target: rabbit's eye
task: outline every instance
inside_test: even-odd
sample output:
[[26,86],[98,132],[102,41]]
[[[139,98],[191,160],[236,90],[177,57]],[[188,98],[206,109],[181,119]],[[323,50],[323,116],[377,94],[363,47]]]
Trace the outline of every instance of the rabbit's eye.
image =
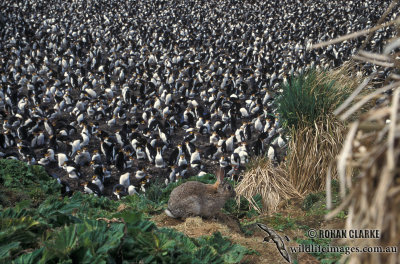
[[229,189],[227,190],[231,190],[231,186],[229,184],[227,188]]

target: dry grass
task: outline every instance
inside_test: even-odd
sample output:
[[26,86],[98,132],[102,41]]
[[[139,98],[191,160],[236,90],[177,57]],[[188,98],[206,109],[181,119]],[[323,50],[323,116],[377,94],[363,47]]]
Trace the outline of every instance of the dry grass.
[[[337,167],[343,200],[342,204],[325,217],[329,219],[336,215],[341,209],[348,209],[348,215],[346,223],[346,229],[374,229],[380,231],[380,239],[357,239],[350,242],[350,246],[362,247],[366,246],[379,247],[398,247],[400,243],[400,121],[399,111],[400,83],[397,73],[400,68],[398,60],[400,43],[400,36],[387,41],[382,54],[360,51],[356,58],[358,61],[373,63],[382,70],[387,68],[390,73],[379,89],[370,89],[368,94],[361,99],[351,98],[352,103],[350,107],[344,106],[335,113],[340,114],[340,119],[347,120],[363,107],[367,106],[368,110],[362,114],[352,123],[337,162]],[[393,253],[354,253],[349,256],[344,255],[342,261],[348,258],[348,263],[400,263],[400,255],[398,251]],[[400,17],[387,23],[396,24],[399,31]],[[377,97],[384,101],[379,105],[371,104]],[[399,1],[394,1],[388,8],[394,8]],[[369,76],[366,83],[374,80],[374,76]],[[331,189],[327,189],[328,198]],[[374,28],[382,27],[382,23]],[[367,35],[364,31],[361,35]]]
[[334,88],[341,94],[347,95],[351,92],[355,90],[364,79],[354,71],[356,64],[352,59],[339,67],[326,72],[320,72],[318,78],[322,82],[327,82],[334,81]]
[[[243,196],[250,201],[251,206],[261,212],[261,210],[252,198],[255,194],[261,194],[263,205],[263,211],[270,213],[276,211],[281,203],[286,200],[294,198],[300,198],[309,192],[313,192],[324,190],[326,179],[326,173],[332,160],[338,155],[344,138],[344,134],[346,130],[344,123],[335,118],[330,115],[323,120],[317,122],[312,126],[308,123],[304,122],[296,129],[292,130],[291,138],[288,146],[289,152],[286,162],[281,163],[277,168],[266,159],[260,158],[253,160],[239,185],[236,189],[238,197]],[[313,87],[316,87],[322,83],[333,83],[331,91],[338,95],[350,94],[363,80],[353,72],[354,62],[349,62],[339,68],[325,72],[317,72]],[[336,170],[332,169],[333,176],[336,177]]]
[[[289,180],[295,187],[299,193],[304,194],[319,191],[325,189],[326,175],[328,169],[333,158],[338,155],[343,141],[346,128],[343,123],[331,118],[327,118],[326,120],[315,123],[314,127],[305,126],[297,130],[292,132],[291,138],[288,149],[290,150],[287,157],[286,163]],[[336,170],[333,170],[331,174],[336,175]]]
[[[342,196],[349,192],[341,205],[327,216],[328,220],[336,215],[338,211],[344,208],[348,208],[349,213],[346,225],[346,229],[376,229],[381,231],[381,239],[355,239],[353,246],[400,246],[400,159],[400,146],[399,97],[400,91],[398,86],[391,99],[391,105],[371,110],[362,116],[352,124],[338,162],[338,170],[340,175],[341,191]],[[384,254],[376,254],[364,253],[351,255],[349,263],[400,263],[400,253]],[[351,174],[354,170],[358,172],[354,182]],[[386,124],[385,119],[391,119],[390,124]]]
[[[253,161],[251,168],[244,174],[243,179],[236,188],[237,197],[242,196],[249,200],[250,203],[256,210],[270,213],[275,212],[282,201],[294,198],[301,198],[300,194],[288,179],[286,170],[281,166],[275,167],[268,159],[258,158]],[[262,204],[263,206],[262,211],[256,204],[252,197],[259,193],[262,197]]]
[[[316,87],[329,87],[329,91],[322,90],[321,92],[327,92],[326,96],[333,95],[334,100],[330,101],[324,106],[324,110],[328,110],[325,115],[320,115],[311,123],[306,120],[300,119],[296,129],[292,129],[288,149],[289,151],[286,162],[286,167],[288,178],[297,191],[303,195],[309,192],[314,192],[324,190],[326,186],[326,173],[332,161],[338,155],[343,142],[346,129],[345,123],[332,115],[332,113],[341,101],[339,99],[344,99],[357,89],[363,80],[354,70],[355,63],[351,61],[336,69],[325,71],[317,72],[314,80],[311,84],[311,91]],[[337,174],[335,168],[331,172],[331,177],[336,178]]]

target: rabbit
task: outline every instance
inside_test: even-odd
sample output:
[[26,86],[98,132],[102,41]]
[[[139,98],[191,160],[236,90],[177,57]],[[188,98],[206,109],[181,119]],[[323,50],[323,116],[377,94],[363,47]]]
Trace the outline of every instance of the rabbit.
[[224,179],[225,173],[223,169],[220,167],[216,174],[217,180],[214,184],[206,184],[196,181],[189,181],[175,188],[171,193],[168,203],[168,208],[164,211],[169,217],[176,218],[186,218],[190,216],[200,216],[206,218],[210,218],[216,215],[218,212],[224,205],[228,199],[236,196],[234,188]]

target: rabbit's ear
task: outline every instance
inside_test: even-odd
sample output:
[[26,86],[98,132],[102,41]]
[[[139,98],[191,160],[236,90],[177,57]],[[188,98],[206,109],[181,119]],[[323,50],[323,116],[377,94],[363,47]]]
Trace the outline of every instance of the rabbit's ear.
[[220,166],[217,172],[217,180],[221,183],[223,182],[225,175],[225,169],[221,167]]
[[225,174],[225,170],[223,168],[219,167],[216,173],[216,176],[217,180],[214,185],[214,188],[217,189],[218,189],[219,185],[223,182]]
[[224,168],[219,167],[217,171],[216,177],[217,175],[217,181],[218,183],[222,183],[224,180],[225,175],[225,171]]

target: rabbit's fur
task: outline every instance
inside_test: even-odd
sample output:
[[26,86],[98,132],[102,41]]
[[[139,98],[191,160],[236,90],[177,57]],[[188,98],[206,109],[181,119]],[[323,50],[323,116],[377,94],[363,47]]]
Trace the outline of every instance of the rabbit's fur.
[[206,184],[196,181],[189,181],[175,188],[171,193],[168,203],[168,207],[165,211],[168,216],[175,218],[186,218],[190,216],[199,216],[207,218],[212,217],[218,213],[218,212],[224,205],[229,198],[235,197],[235,192],[233,187],[226,181],[224,181],[224,169],[219,169],[217,173],[217,180],[215,184]]

